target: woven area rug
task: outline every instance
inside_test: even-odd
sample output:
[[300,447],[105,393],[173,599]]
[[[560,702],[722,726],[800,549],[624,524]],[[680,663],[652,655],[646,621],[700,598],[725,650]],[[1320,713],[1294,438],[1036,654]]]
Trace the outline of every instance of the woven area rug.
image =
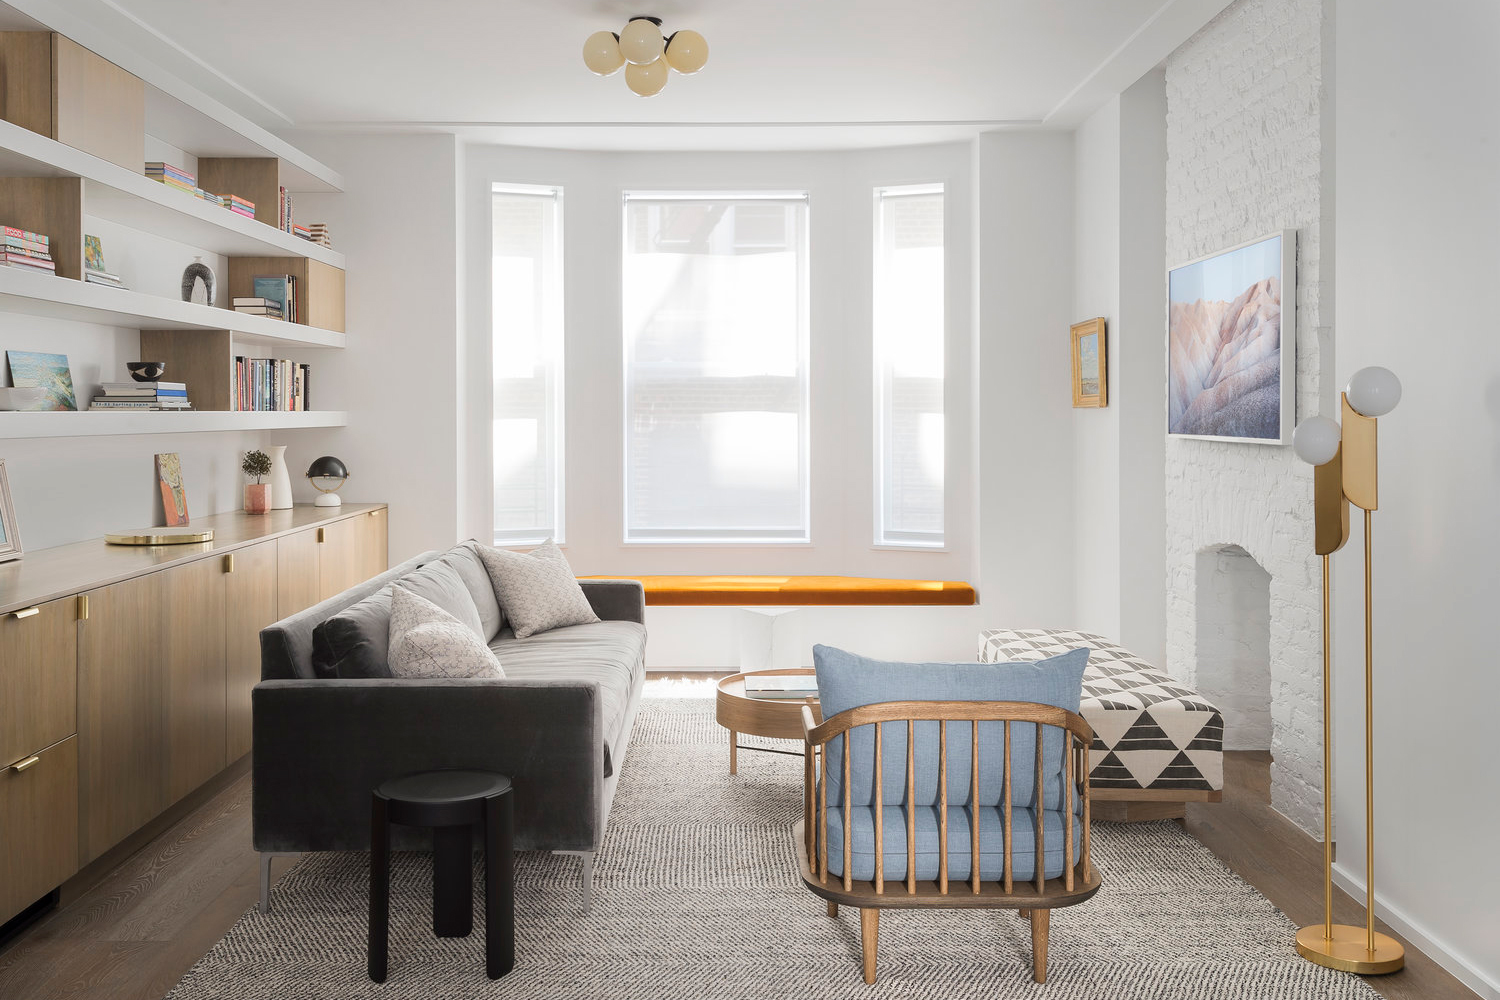
[[1250,1000],[1377,997],[1363,981],[1298,959],[1291,945],[1295,928],[1281,912],[1175,824],[1096,825],[1094,842],[1105,886],[1090,902],[1053,912],[1048,985],[1036,986],[1030,976],[1029,925],[1012,911],[887,911],[880,922],[879,983],[867,987],[860,978],[858,914],[847,907],[833,920],[798,878],[791,828],[801,815],[801,761],[789,756],[741,752],[738,777],[728,776],[726,733],[714,723],[711,700],[649,699],[643,703],[596,868],[596,897],[591,914],[579,913],[578,859],[531,852],[516,856],[517,966],[510,975],[491,983],[483,974],[483,919],[476,890],[475,932],[467,939],[436,940],[430,933],[430,868],[425,854],[398,855],[393,866],[389,980],[378,986],[366,979],[367,856],[360,854],[311,855],[298,862],[275,889],[271,914],[250,910],[175,988],[169,1000],[290,1000],[342,998],[694,998],[967,998],[1048,997],[1057,1000]]

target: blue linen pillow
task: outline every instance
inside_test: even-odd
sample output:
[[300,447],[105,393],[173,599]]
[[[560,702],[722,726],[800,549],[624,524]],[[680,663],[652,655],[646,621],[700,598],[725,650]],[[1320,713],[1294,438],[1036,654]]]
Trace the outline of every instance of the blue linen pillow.
[[[1078,713],[1089,650],[1084,648],[1036,662],[1008,663],[941,662],[909,663],[877,660],[818,644],[813,651],[822,715],[825,720],[857,706],[900,701],[1011,701],[1049,705]],[[1003,800],[1003,765],[1004,722],[986,722],[979,725],[980,803],[997,806]],[[914,729],[915,805],[934,805],[938,800],[938,722],[918,722]],[[1035,804],[1035,728],[1031,723],[1011,723],[1012,800],[1017,806]],[[906,726],[886,723],[882,731],[882,799],[888,805],[906,800]],[[874,727],[865,725],[851,732],[850,785],[851,805],[871,805],[874,800]],[[949,802],[967,802],[970,796],[971,729],[965,721],[947,724]],[[1048,725],[1043,732],[1044,809],[1061,809],[1063,774],[1063,731]],[[829,742],[826,766],[829,805],[842,804],[842,737]]]

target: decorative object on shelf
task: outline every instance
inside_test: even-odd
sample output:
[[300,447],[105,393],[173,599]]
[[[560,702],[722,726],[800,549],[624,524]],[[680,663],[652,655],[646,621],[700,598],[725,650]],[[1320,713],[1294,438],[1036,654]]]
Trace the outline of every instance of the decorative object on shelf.
[[1072,325],[1071,330],[1072,352],[1072,405],[1076,408],[1101,408],[1107,406],[1106,324],[1104,318],[1100,317]]
[[179,455],[175,453],[159,453],[154,456],[162,497],[166,524],[170,527],[187,525],[190,521]]
[[210,528],[170,527],[153,527],[126,530],[108,533],[103,537],[107,544],[145,546],[206,543],[214,540],[214,530]]
[[246,484],[244,507],[245,513],[260,514],[266,513],[270,510],[269,498],[270,486],[262,482],[262,478],[271,472],[272,466],[270,457],[264,452],[257,449],[248,451],[243,459],[241,468],[245,475],[255,477],[255,484]]
[[696,31],[680,30],[665,38],[660,30],[661,18],[648,16],[632,17],[619,34],[607,30],[592,33],[583,45],[583,60],[588,69],[598,75],[610,76],[624,66],[626,83],[630,90],[642,97],[652,97],[663,89],[669,77],[669,69],[684,75],[696,74],[706,63],[709,54],[706,40]]
[[294,506],[289,473],[285,460],[286,446],[269,446],[268,450],[272,464],[270,474],[270,500],[272,509],[290,509]]
[[20,351],[6,351],[13,386],[19,388],[36,388],[42,390],[42,399],[34,409],[56,411],[77,411],[77,405],[67,355]]
[[1168,334],[1168,432],[1169,436],[1268,444],[1287,444],[1294,416],[1296,265],[1296,230],[1288,229],[1187,263],[1168,272],[1169,311]]
[[202,262],[201,256],[197,256],[185,269],[182,276],[181,289],[183,301],[209,305],[213,305],[216,277],[212,269]]
[[102,242],[98,236],[84,235],[85,265],[84,278],[86,282],[107,285],[113,287],[125,287],[118,275],[108,272],[105,262]]
[[[1392,973],[1404,967],[1404,949],[1398,941],[1374,930],[1373,682],[1372,513],[1377,507],[1377,418],[1390,412],[1401,398],[1400,380],[1386,368],[1368,367],[1354,373],[1342,397],[1342,424],[1322,415],[1305,419],[1297,426],[1292,443],[1298,456],[1314,466],[1315,548],[1322,561],[1324,839],[1324,922],[1301,928],[1296,935],[1297,953],[1316,964],[1347,972],[1367,975]],[[1330,555],[1344,546],[1349,537],[1349,506],[1351,502],[1364,511],[1365,681],[1365,860],[1366,918],[1364,928],[1333,923],[1332,854],[1332,756],[1330,594]]]
[[44,393],[42,389],[33,387],[0,387],[0,411],[31,411],[43,409]]
[[0,563],[19,558],[23,552],[11,497],[4,459],[0,459]]
[[315,501],[315,507],[341,507],[341,500],[337,494],[350,476],[342,460],[332,456],[323,456],[314,460],[306,472],[306,476],[312,485],[320,494]]
[[126,363],[127,370],[134,381],[143,383],[158,381],[166,371],[168,365],[163,361],[137,361]]

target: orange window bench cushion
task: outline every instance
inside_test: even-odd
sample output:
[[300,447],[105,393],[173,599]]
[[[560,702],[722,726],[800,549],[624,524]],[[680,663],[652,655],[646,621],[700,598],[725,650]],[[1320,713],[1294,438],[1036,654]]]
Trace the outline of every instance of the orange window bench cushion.
[[595,576],[581,579],[627,579],[639,581],[643,586],[647,606],[773,606],[965,606],[977,604],[976,590],[966,582],[833,576]]

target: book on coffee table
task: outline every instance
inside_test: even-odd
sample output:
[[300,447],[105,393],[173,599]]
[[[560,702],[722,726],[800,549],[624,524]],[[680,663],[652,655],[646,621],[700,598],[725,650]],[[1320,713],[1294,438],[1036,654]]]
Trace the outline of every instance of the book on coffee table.
[[745,693],[748,698],[778,700],[798,700],[817,697],[818,693],[815,675],[774,675],[749,675],[744,679]]

